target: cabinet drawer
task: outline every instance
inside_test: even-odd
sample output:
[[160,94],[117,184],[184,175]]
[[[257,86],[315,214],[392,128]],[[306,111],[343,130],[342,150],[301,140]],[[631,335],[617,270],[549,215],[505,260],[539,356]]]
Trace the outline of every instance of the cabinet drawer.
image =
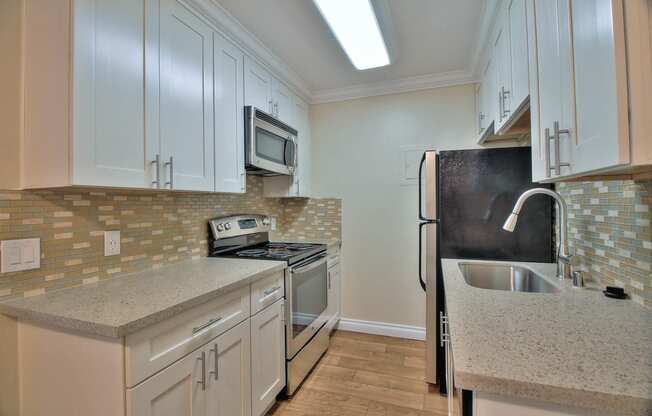
[[222,296],[126,337],[125,344],[126,383],[127,387],[131,387],[189,353],[249,317],[250,306],[249,287],[244,288]]
[[284,296],[284,270],[273,274],[256,282],[251,285],[251,315],[255,314]]

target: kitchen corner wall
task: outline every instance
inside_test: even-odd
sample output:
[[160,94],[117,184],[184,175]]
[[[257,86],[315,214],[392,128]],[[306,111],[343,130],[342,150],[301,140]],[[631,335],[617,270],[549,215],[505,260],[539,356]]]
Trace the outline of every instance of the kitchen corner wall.
[[650,224],[652,207],[652,181],[636,182],[629,180],[599,182],[569,182],[557,184],[556,189],[565,199],[569,207],[569,241],[576,255],[580,257],[583,265],[589,276],[603,285],[614,285],[624,287],[634,301],[648,307],[652,307],[652,229]]
[[[171,263],[206,256],[208,251],[208,219],[229,214],[254,213],[277,216],[278,230],[272,233],[272,239],[341,239],[341,201],[334,199],[293,199],[263,198],[263,183],[259,177],[248,177],[246,194],[183,193],[94,189],[70,189],[27,191],[0,191],[0,240],[41,237],[41,269],[20,272],[0,274],[0,300],[11,297],[38,295],[46,291],[64,288],[158,267]],[[121,230],[121,255],[108,257],[103,256],[103,234],[104,230]]]

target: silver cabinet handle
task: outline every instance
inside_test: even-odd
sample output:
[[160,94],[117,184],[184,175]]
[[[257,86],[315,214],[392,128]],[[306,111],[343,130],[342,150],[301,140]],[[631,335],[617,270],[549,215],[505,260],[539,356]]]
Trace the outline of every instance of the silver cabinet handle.
[[153,185],[155,185],[157,189],[160,188],[160,154],[156,154],[156,156],[154,160],[150,162],[151,164],[155,166],[155,178],[157,178],[150,183]]
[[278,103],[277,101],[274,105],[274,110],[276,118],[280,117],[279,116]]
[[544,132],[544,147],[545,145],[544,155],[545,171],[546,177],[550,177],[551,172],[550,159],[550,142],[551,138],[550,133],[550,129],[545,127]]
[[503,118],[504,111],[503,110],[503,96],[502,91],[500,91],[498,97],[499,95],[499,104],[499,122],[502,122]]
[[448,343],[448,335],[447,331],[448,325],[448,320],[447,316],[443,314],[444,313],[440,311],[440,318],[439,322],[440,330],[440,345],[442,348],[447,341]]
[[510,93],[510,91],[505,89],[504,87],[501,87],[502,110],[502,115],[501,117],[507,118],[510,112],[506,105],[506,100]]
[[280,286],[276,286],[274,287],[269,289],[263,292],[265,296],[268,296],[274,293],[280,289],[282,288]]
[[273,100],[269,99],[271,100],[268,101],[269,109],[270,114],[274,115],[274,104]]
[[331,279],[332,275],[330,271],[329,270],[327,275],[328,277],[328,288],[330,291],[331,287]]
[[219,365],[218,358],[218,345],[216,342],[213,347],[210,351],[210,352],[214,353],[214,370],[210,371],[209,374],[214,376],[214,380],[218,380],[219,376],[219,368],[218,363]]
[[215,318],[211,319],[206,323],[197,327],[192,328],[192,333],[195,334],[224,319],[221,317],[217,317],[219,318]]
[[201,351],[201,356],[196,359],[201,362],[201,380],[196,382],[202,386],[202,390],[206,390],[206,366],[205,368],[206,355],[205,351]]
[[[560,153],[560,134],[570,134],[570,129],[559,129],[559,122],[555,121],[553,124],[553,135],[549,137],[549,129],[545,129],[548,131],[547,141],[548,147],[550,141],[552,141],[555,149],[555,164],[550,166],[548,160],[548,175],[554,171],[555,176],[559,176],[561,173],[561,167],[570,167],[570,163],[561,162]],[[548,148],[548,153],[550,151]]]
[[174,185],[174,163],[173,156],[170,156],[169,161],[165,163],[165,167],[169,166],[169,181],[168,181],[164,184],[169,187],[169,189],[173,189]]

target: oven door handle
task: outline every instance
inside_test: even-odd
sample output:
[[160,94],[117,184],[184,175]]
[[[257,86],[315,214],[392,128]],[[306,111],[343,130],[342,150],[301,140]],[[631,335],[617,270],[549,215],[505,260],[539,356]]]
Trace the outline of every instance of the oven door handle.
[[326,263],[327,259],[325,254],[320,256],[318,260],[309,262],[309,263],[303,266],[295,268],[292,268],[291,271],[293,274],[304,273],[312,270]]

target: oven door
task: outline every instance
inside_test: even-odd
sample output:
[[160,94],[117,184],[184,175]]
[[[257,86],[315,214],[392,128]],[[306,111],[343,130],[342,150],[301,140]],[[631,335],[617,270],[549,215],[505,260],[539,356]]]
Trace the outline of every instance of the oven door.
[[286,320],[287,352],[287,358],[292,359],[301,349],[319,330],[328,320],[327,310],[328,302],[326,253],[311,258],[290,268],[286,276],[286,284],[288,309],[288,316]]
[[[247,139],[247,160],[250,168],[267,172],[274,174],[291,175],[294,173],[297,163],[297,158],[298,154],[297,149],[296,136],[291,132],[273,124],[260,116],[261,117],[252,117]],[[257,115],[259,110],[255,110]]]

